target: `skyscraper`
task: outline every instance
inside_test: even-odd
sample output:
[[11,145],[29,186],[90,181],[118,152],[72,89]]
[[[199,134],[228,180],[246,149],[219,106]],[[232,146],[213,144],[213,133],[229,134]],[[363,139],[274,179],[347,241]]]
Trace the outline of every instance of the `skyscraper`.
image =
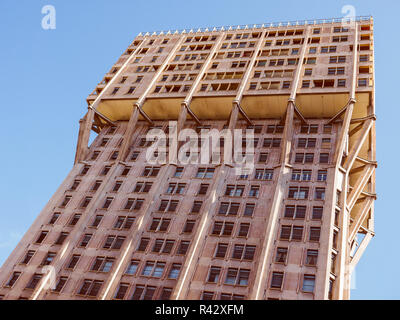
[[[373,44],[373,21],[371,17],[358,17],[353,20],[329,19],[139,34],[88,97],[88,111],[81,120],[74,167],[2,267],[0,275],[0,299],[349,299],[351,274],[374,233],[375,166],[375,118]],[[149,130],[158,128],[171,135],[170,121],[176,121],[176,135],[189,128],[193,131],[251,129],[254,148],[253,170],[238,174],[235,163],[216,163],[169,161],[154,164],[149,161]],[[226,138],[218,140],[221,150],[227,149]],[[88,147],[92,130],[98,135]],[[171,145],[171,138],[163,139]]]

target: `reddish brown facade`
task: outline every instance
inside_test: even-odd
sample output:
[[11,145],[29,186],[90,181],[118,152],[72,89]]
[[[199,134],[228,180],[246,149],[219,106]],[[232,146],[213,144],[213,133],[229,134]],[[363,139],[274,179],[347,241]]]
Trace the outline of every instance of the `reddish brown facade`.
[[[248,26],[139,35],[88,98],[89,110],[81,121],[75,163],[71,171],[2,267],[0,277],[0,299],[349,299],[350,275],[374,233],[373,223],[375,191],[375,128],[373,38],[373,22],[371,17],[359,17],[350,24],[337,19],[277,25]],[[169,120],[177,121],[177,129],[255,129],[255,170],[249,175],[238,175],[231,165],[174,164],[150,165],[146,160],[146,132],[155,127],[167,130]],[[99,134],[88,148],[88,143],[91,130]]]

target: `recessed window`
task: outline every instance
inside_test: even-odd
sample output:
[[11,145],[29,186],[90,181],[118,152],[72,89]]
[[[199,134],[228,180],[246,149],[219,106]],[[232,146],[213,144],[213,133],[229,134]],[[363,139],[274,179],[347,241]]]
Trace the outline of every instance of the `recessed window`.
[[26,287],[26,289],[35,289],[37,285],[43,276],[42,274],[34,274],[31,278]]
[[207,278],[207,282],[214,283],[218,283],[219,281],[221,270],[221,268],[220,267],[216,267],[212,266],[213,267],[210,267],[209,273]]
[[109,257],[103,257],[100,256],[96,257],[92,264],[91,271],[109,272],[110,271],[115,260],[115,258]]
[[230,256],[234,259],[245,260],[249,260],[249,261],[253,260],[256,248],[256,246],[252,245],[243,245],[235,244],[232,252],[232,256]]
[[217,258],[225,258],[228,248],[228,244],[226,243],[218,243],[217,246],[216,251],[214,256]]
[[311,266],[316,266],[318,257],[318,250],[314,250],[308,249],[306,255],[306,259],[305,264]]
[[78,289],[78,294],[81,295],[92,297],[96,297],[98,294],[100,290],[103,283],[103,281],[85,279],[82,284],[79,290]]
[[67,269],[74,269],[78,262],[81,256],[79,255],[73,255],[70,260],[67,266]]
[[310,230],[309,240],[312,241],[319,241],[320,237],[321,229],[320,227],[311,227]]
[[42,243],[46,236],[47,236],[48,232],[49,231],[42,231],[39,235],[36,241],[34,242],[38,244]]
[[191,220],[187,219],[183,229],[183,233],[191,233],[193,230],[194,226],[196,222],[195,220]]
[[233,268],[228,268],[224,284],[239,285],[245,286],[248,285],[250,270]]
[[135,289],[131,297],[131,300],[152,300],[156,290],[156,287],[151,286],[137,285],[136,284]]
[[250,226],[250,224],[248,223],[240,223],[238,233],[238,237],[247,237],[249,232]]
[[307,292],[311,293],[314,292],[315,280],[315,275],[304,275],[302,289],[303,292]]
[[81,203],[80,207],[82,208],[86,208],[89,204],[92,199],[93,198],[88,196],[84,198]]
[[323,207],[313,207],[312,214],[312,219],[318,220],[322,219],[323,209]]
[[106,249],[116,249],[116,250],[120,249],[126,238],[127,237],[121,236],[109,235],[106,239],[103,245],[103,248]]
[[234,223],[230,222],[215,221],[211,233],[212,235],[221,236],[231,236],[233,231]]
[[49,222],[47,223],[50,224],[51,224],[51,225],[55,223],[58,219],[60,217],[61,213],[57,212],[55,214],[54,212]]
[[283,280],[283,273],[281,272],[273,272],[272,274],[270,288],[276,289],[280,289],[282,288]]
[[20,277],[22,273],[20,272],[13,272],[13,273],[10,278],[6,285],[8,287],[13,287],[13,286],[19,278]]
[[158,218],[153,218],[149,228],[149,231],[158,232],[156,231],[162,232],[166,232],[168,229],[171,219],[163,218],[162,219]]
[[79,245],[81,247],[86,247],[91,239],[92,238],[92,234],[85,234],[82,238],[82,239]]
[[42,266],[50,265],[54,259],[56,255],[56,253],[52,252],[48,252],[44,259],[42,260],[41,265]]
[[168,275],[168,279],[178,279],[181,268],[181,264],[177,264],[176,263],[172,264],[172,265]]
[[57,293],[61,292],[63,288],[64,288],[66,283],[68,279],[68,277],[60,277],[57,282],[56,286],[52,291]]
[[281,226],[280,239],[281,240],[286,240],[291,241],[289,240],[297,241],[301,241],[303,237],[303,231],[304,227],[302,226],[290,226],[285,225],[287,226]]
[[135,275],[137,271],[139,265],[139,261],[137,260],[131,260],[125,272],[125,274],[131,275]]
[[184,255],[186,254],[188,249],[190,245],[190,241],[182,240],[181,241],[178,248],[177,253],[177,254]]
[[275,258],[275,262],[280,263],[286,263],[287,259],[288,252],[288,248],[278,247],[276,253]]

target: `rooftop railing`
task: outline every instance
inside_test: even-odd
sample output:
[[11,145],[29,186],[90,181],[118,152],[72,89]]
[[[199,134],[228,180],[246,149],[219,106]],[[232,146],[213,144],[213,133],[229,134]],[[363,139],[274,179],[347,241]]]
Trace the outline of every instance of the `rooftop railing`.
[[173,30],[163,31],[145,32],[141,32],[138,36],[163,35],[193,33],[216,32],[225,31],[246,30],[268,28],[305,26],[310,25],[320,25],[338,23],[348,23],[355,22],[372,21],[372,16],[359,16],[355,17],[344,17],[340,18],[318,19],[302,20],[279,22],[266,23],[260,24],[244,25],[230,26],[226,26],[207,28],[201,28]]

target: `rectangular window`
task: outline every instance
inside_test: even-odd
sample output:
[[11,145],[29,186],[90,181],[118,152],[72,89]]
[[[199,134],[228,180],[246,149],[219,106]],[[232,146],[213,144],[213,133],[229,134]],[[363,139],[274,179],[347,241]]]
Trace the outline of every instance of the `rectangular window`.
[[325,198],[325,188],[316,188],[315,191],[315,200],[324,200]]
[[278,247],[276,252],[275,261],[275,262],[280,263],[286,263],[288,252],[288,248],[286,248]]
[[307,251],[305,264],[311,266],[316,266],[318,257],[318,250],[312,250],[311,249],[307,250]]
[[303,282],[302,290],[303,292],[307,292],[311,293],[314,292],[315,280],[315,275],[304,275]]
[[270,288],[276,289],[280,289],[282,288],[283,280],[283,273],[281,272],[273,272],[272,275],[271,281]]
[[191,233],[193,230],[194,226],[196,222],[195,220],[191,220],[187,219],[183,229],[183,233]]
[[6,285],[8,287],[13,287],[13,286],[19,278],[20,277],[22,273],[20,272],[13,272],[13,273],[10,278]]
[[120,300],[124,299],[127,291],[128,291],[129,285],[130,284],[124,283],[120,283],[116,292],[113,299]]
[[108,235],[103,245],[103,249],[120,249],[126,237],[120,236]]
[[67,266],[67,269],[74,269],[78,262],[81,256],[76,254],[72,256]]
[[96,297],[98,294],[100,290],[103,283],[103,281],[95,280],[85,279],[82,284],[79,290],[78,289],[78,294],[81,295],[92,297]]
[[26,287],[26,289],[35,289],[37,285],[41,279],[43,275],[41,274],[34,274],[31,278]]
[[211,179],[213,176],[215,169],[213,168],[199,168],[196,174],[196,178],[200,178],[205,179],[203,178]]
[[320,237],[321,228],[319,227],[311,227],[310,230],[309,241],[319,241]]
[[177,254],[184,255],[186,254],[190,244],[190,241],[181,240],[181,241],[178,248],[177,253]]
[[21,262],[23,264],[28,264],[35,253],[35,251],[33,250],[29,250],[26,254],[24,258]]
[[58,280],[58,281],[55,288],[51,291],[58,293],[61,292],[65,285],[68,279],[68,277],[60,277]]
[[254,179],[259,180],[272,180],[273,176],[273,170],[271,169],[256,169]]
[[207,282],[212,283],[218,283],[221,271],[221,269],[222,268],[218,267],[211,266],[208,274],[207,281]]
[[300,241],[302,240],[303,230],[303,226],[282,226],[281,229],[280,236],[280,240],[286,240],[290,241],[291,240]]
[[48,232],[49,231],[42,231],[39,236],[35,242],[36,243],[38,244],[42,243],[46,236],[47,236]]
[[180,272],[181,268],[181,264],[177,264],[176,263],[172,264],[172,265],[168,275],[168,279],[178,279]]
[[85,234],[82,239],[79,246],[82,247],[86,247],[90,240],[92,236],[92,234]]
[[238,233],[238,237],[247,237],[249,232],[250,226],[250,224],[248,223],[240,223]]
[[322,219],[323,207],[313,207],[312,214],[312,219],[317,220],[318,220]]

